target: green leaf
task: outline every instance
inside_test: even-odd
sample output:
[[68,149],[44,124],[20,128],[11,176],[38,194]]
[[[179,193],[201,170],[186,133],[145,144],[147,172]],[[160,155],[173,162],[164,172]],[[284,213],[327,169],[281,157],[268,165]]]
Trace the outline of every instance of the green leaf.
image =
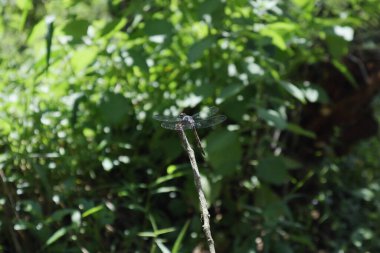
[[166,228],[157,230],[154,232],[156,236],[158,236],[164,234],[170,233],[175,231],[177,230],[173,227],[169,227],[171,228]]
[[138,233],[139,236],[144,237],[151,237],[155,238],[159,236],[160,235],[173,232],[177,229],[170,227],[172,228],[168,228],[156,230],[154,232],[150,231],[146,231]]
[[0,130],[3,135],[3,136],[7,135],[11,132],[12,128],[11,123],[7,120],[9,119],[4,118],[0,118]]
[[168,181],[173,180],[173,179],[181,177],[185,175],[183,172],[179,172],[175,173],[164,176],[157,178],[153,184],[152,185],[152,186],[156,186]]
[[315,139],[316,137],[315,133],[311,131],[309,131],[305,129],[298,125],[292,123],[288,123],[287,125],[287,129],[292,132],[296,134],[304,136],[310,138]]
[[152,238],[156,237],[155,233],[150,231],[146,231],[144,232],[140,232],[139,231],[138,236],[143,237],[154,237]]
[[199,6],[198,11],[198,15],[201,17],[206,14],[211,14],[216,11],[219,10],[220,10],[220,8],[224,6],[223,1],[219,0],[204,0]]
[[271,156],[259,160],[259,162],[257,168],[257,174],[258,178],[268,183],[271,183],[276,185],[280,185],[288,181],[289,178],[284,160],[280,157]]
[[122,18],[118,20],[114,20],[106,24],[102,30],[101,31],[100,36],[106,39],[108,39],[113,36],[113,35],[124,27],[127,23],[127,19],[126,18]]
[[326,92],[321,86],[317,85],[311,85],[309,86],[304,88],[304,95],[307,100],[312,103],[318,102],[321,103],[325,104],[329,102],[329,98]]
[[16,0],[16,3],[17,7],[24,11],[27,10],[31,10],[33,7],[33,1],[31,0]]
[[100,205],[96,206],[88,210],[82,214],[82,218],[84,218],[94,214],[102,210],[104,207],[103,205]]
[[259,32],[262,36],[266,36],[272,39],[272,44],[282,50],[286,50],[287,48],[286,41],[298,28],[298,27],[295,23],[287,22],[276,22],[269,24],[259,31]]
[[172,249],[172,253],[179,253],[183,239],[184,239],[186,232],[190,224],[190,220],[187,220],[187,221],[181,230],[174,244]]
[[163,244],[162,240],[155,240],[155,242],[161,251],[163,253],[170,253],[170,250]]
[[281,82],[280,83],[281,87],[285,90],[291,95],[298,100],[303,103],[307,103],[306,102],[305,98],[304,93],[301,89],[294,85],[288,82],[283,81]]
[[45,39],[45,36],[47,32],[47,28],[46,23],[44,19],[43,19],[35,25],[33,27],[32,31],[29,36],[28,39],[27,43],[31,46],[36,44],[39,40]]
[[268,187],[268,185],[263,184],[256,190],[255,195],[255,202],[257,206],[263,209],[265,208],[281,201],[280,197]]
[[50,64],[50,58],[51,54],[52,42],[54,31],[55,26],[54,25],[54,19],[52,19],[47,22],[47,33],[45,37],[46,43],[46,68],[45,66],[46,71],[48,71]]
[[145,33],[149,36],[160,35],[166,35],[171,33],[173,29],[173,25],[169,22],[167,20],[159,19],[150,19],[152,20],[148,20],[145,24],[145,28],[144,29]]
[[355,79],[352,75],[349,70],[345,65],[338,61],[339,60],[333,59],[332,62],[334,66],[335,67],[342,73],[354,88],[358,88],[359,87]]
[[288,157],[284,157],[282,158],[287,169],[297,169],[302,167],[302,164],[296,160],[293,159]]
[[287,207],[285,204],[275,192],[271,190],[268,186],[264,185],[261,185],[259,189],[257,189],[255,193],[256,205],[261,208],[263,217],[265,218],[265,223],[267,223],[267,225],[272,226],[277,223],[280,217],[285,215],[287,211]]
[[128,51],[129,55],[132,57],[133,61],[133,65],[134,65],[140,68],[140,70],[144,72],[145,73],[149,73],[149,66],[147,65],[146,58],[147,58],[142,48],[136,48]]
[[58,229],[47,241],[46,240],[45,246],[48,246],[52,244],[65,235],[68,231],[69,230],[65,227]]
[[91,46],[93,47],[89,47],[78,49],[80,50],[75,51],[71,58],[71,62],[73,69],[76,73],[81,71],[85,69],[90,64],[94,61],[98,53],[97,51],[97,47]]
[[310,4],[314,2],[313,1],[307,0],[292,0],[292,2],[302,8],[305,7],[305,6]]
[[110,92],[106,92],[103,97],[100,104],[100,110],[101,116],[104,122],[105,123],[114,126],[122,124],[124,122],[126,122],[128,115],[132,113],[132,107],[130,101],[126,97],[121,94],[114,93]]
[[204,51],[210,48],[215,43],[215,39],[213,36],[209,36],[207,37],[194,43],[190,48],[188,54],[188,60],[191,64],[192,63],[200,59],[203,55]]
[[173,187],[165,186],[167,187],[162,187],[158,188],[153,191],[152,190],[152,194],[156,194],[167,193],[178,191],[178,188],[177,187]]
[[330,53],[335,59],[339,59],[348,53],[348,42],[343,38],[334,34],[328,33],[326,39],[327,45]]
[[222,101],[223,101],[231,97],[236,95],[244,89],[244,86],[241,84],[234,83],[236,84],[231,84],[223,88],[219,97],[221,100]]
[[220,130],[218,131],[213,131],[207,138],[207,144],[206,148],[209,158],[211,165],[222,175],[226,175],[234,173],[240,161],[242,153],[241,146],[237,132],[231,132],[224,130]]
[[76,19],[69,22],[63,27],[62,31],[67,35],[72,36],[72,40],[69,42],[74,43],[80,43],[82,42],[82,38],[87,35],[87,31],[90,24],[87,20],[80,19]]
[[271,38],[272,42],[272,44],[282,50],[286,50],[287,48],[287,47],[286,43],[284,39],[280,34],[273,30],[266,29],[261,31],[260,30],[260,34],[267,37]]
[[178,170],[178,166],[176,165],[169,165],[167,168],[167,174],[171,175],[175,173],[174,172]]
[[287,125],[287,121],[286,120],[280,113],[276,111],[271,109],[267,109],[259,108],[258,111],[258,116],[265,120],[270,126],[274,126],[279,129],[285,129]]

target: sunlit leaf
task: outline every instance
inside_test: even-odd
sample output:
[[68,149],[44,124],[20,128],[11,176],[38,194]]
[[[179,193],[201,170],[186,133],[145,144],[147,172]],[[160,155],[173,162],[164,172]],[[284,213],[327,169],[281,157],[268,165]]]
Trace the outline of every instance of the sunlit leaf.
[[44,19],[41,20],[41,21],[34,25],[33,29],[28,38],[28,43],[29,45],[33,45],[35,43],[39,40],[43,40],[44,39],[47,32],[47,28],[46,23]]
[[46,66],[45,68],[47,72],[48,70],[50,65],[50,61],[52,45],[52,41],[54,33],[55,26],[54,19],[46,19],[49,20],[45,23],[47,23],[47,33],[45,37],[46,41]]
[[284,118],[280,113],[276,111],[271,109],[267,109],[259,108],[257,112],[258,112],[259,117],[260,117],[266,121],[269,125],[274,126],[280,129],[284,129],[287,125],[287,121]]
[[46,241],[45,245],[48,246],[52,244],[58,240],[65,235],[68,231],[69,230],[65,227],[63,227],[58,230]]
[[286,50],[287,48],[287,39],[290,35],[293,32],[297,29],[297,25],[295,23],[289,22],[277,22],[266,25],[263,29],[259,31],[261,35],[266,36],[272,39],[272,43],[280,49],[282,50]]
[[311,85],[309,86],[304,88],[304,95],[307,100],[312,103],[319,102],[324,104],[328,102],[329,100],[329,98],[326,92],[323,88],[318,85]]
[[155,240],[155,242],[161,251],[163,253],[170,253],[170,250],[165,246],[161,240]]
[[156,236],[158,236],[164,234],[171,233],[177,230],[173,227],[171,227],[169,228],[159,229],[155,231]]
[[75,51],[71,58],[71,63],[73,68],[75,72],[79,72],[86,68],[90,64],[94,61],[97,55],[97,48],[95,47],[85,47],[87,48],[82,48]]
[[150,232],[146,231],[148,232],[142,232],[138,233],[138,236],[145,237],[156,237],[155,233],[154,232]]
[[163,183],[180,177],[184,176],[184,173],[182,172],[176,172],[178,173],[171,174],[161,177],[157,178],[153,184],[153,186],[156,186]]
[[96,206],[86,211],[82,214],[82,218],[85,218],[98,212],[102,210],[103,210],[104,206],[102,205],[98,205],[100,206]]
[[345,27],[341,26],[335,26],[334,29],[335,34],[343,38],[347,41],[352,41],[354,37],[354,29],[352,27],[346,26]]
[[100,36],[107,39],[111,37],[117,32],[123,28],[126,24],[127,23],[127,19],[125,18],[120,18],[107,23],[101,31]]
[[29,10],[33,8],[33,1],[31,0],[16,0],[16,3],[17,7],[21,9],[22,10]]
[[176,187],[172,187],[166,186],[168,187],[160,187],[156,189],[153,191],[152,192],[153,194],[168,193],[178,191],[178,188]]
[[306,102],[305,98],[304,93],[301,89],[296,86],[295,85],[288,82],[282,81],[280,84],[282,88],[288,92],[291,95],[297,99],[301,102],[304,103]]
[[102,165],[105,171],[110,171],[114,166],[112,160],[109,158],[105,158],[104,160],[103,158]]

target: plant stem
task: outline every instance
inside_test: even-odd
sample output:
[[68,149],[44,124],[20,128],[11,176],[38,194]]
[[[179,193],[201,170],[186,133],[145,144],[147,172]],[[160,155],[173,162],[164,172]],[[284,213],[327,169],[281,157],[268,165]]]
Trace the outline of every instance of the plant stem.
[[209,219],[210,215],[208,211],[207,203],[202,187],[201,183],[201,179],[197,164],[195,157],[194,151],[189,143],[187,138],[183,129],[182,128],[179,132],[181,138],[185,149],[188,154],[193,172],[194,178],[194,182],[197,190],[200,203],[201,217],[203,221],[203,225],[202,226],[207,239],[207,241],[210,253],[216,253],[214,243],[214,241],[211,234],[211,229]]

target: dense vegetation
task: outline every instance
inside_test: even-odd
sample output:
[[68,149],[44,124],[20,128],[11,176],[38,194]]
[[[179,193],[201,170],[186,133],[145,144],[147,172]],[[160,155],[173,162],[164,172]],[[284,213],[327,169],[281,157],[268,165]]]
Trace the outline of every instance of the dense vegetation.
[[197,153],[206,195],[210,204],[211,224],[217,252],[251,253],[256,252],[290,253],[295,252],[380,252],[380,189],[379,158],[380,142],[378,137],[380,70],[380,5],[378,0],[230,0],[178,1],[84,0],[44,1],[36,0],[5,0],[1,6],[0,29],[1,38],[0,119],[0,252],[199,252],[206,248],[191,170],[177,134],[162,128],[151,117],[155,114],[177,114],[183,110],[191,115],[205,106],[216,105],[229,119],[217,128],[199,131],[208,155],[205,160]]

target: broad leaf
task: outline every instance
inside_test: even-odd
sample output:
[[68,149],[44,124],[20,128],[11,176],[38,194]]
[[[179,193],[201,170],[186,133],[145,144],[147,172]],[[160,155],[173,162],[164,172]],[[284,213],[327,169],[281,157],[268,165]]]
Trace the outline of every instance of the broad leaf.
[[220,174],[225,175],[233,174],[237,167],[240,162],[241,157],[242,153],[241,146],[238,137],[239,137],[237,133],[224,130],[219,130],[211,133],[207,138],[207,145],[206,149],[209,156],[210,163]]
[[205,50],[209,49],[215,42],[215,38],[211,36],[209,36],[199,41],[194,43],[190,48],[188,54],[188,59],[190,63],[192,63],[200,59],[203,55]]
[[257,174],[258,178],[268,183],[279,185],[284,183],[288,181],[289,178],[284,160],[280,157],[271,156],[259,160],[259,162],[257,168]]

